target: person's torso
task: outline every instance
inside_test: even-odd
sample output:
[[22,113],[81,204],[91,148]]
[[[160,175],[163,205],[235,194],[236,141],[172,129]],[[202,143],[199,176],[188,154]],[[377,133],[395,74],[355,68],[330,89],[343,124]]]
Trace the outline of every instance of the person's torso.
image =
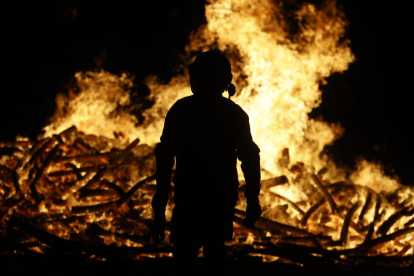
[[215,200],[219,205],[237,201],[237,190],[238,186],[236,144],[238,132],[238,118],[241,109],[231,101],[222,97],[208,101],[192,96],[183,99],[178,102],[179,108],[173,125],[176,150],[176,174],[174,178],[176,202],[182,200],[193,200],[203,202],[203,198]]

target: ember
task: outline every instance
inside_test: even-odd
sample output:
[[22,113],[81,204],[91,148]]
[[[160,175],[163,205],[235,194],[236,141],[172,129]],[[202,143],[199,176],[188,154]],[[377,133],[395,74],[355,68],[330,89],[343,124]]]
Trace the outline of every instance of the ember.
[[[11,157],[3,157],[4,164],[0,168],[2,200],[1,209],[2,243],[7,249],[4,253],[24,253],[30,251],[45,253],[56,250],[74,254],[84,253],[99,259],[117,256],[135,259],[171,253],[169,245],[154,246],[151,241],[149,233],[151,218],[150,201],[154,193],[154,161],[153,148],[140,144],[138,138],[124,148],[102,148],[102,137],[87,135],[72,127],[62,133],[33,143],[29,142],[1,143],[2,147],[15,147],[16,151]],[[307,172],[303,164],[292,171],[301,176],[301,182],[293,178],[290,183],[285,176],[262,181],[263,193],[260,198],[264,208],[264,215],[251,230],[241,227],[244,214],[242,201],[238,206],[235,219],[235,234],[232,254],[236,256],[259,254],[266,260],[289,260],[295,263],[304,264],[316,261],[349,264],[380,261],[396,265],[405,265],[411,263],[414,208],[411,204],[411,198],[404,197],[404,188],[391,193],[378,193],[370,188],[346,182],[330,183],[320,175]],[[290,191],[305,180],[307,184],[301,188],[308,192],[309,201],[293,201],[279,194],[273,188],[283,188]],[[242,195],[244,186],[239,188]],[[389,215],[391,209],[394,213]]]
[[[262,172],[264,177],[260,199],[263,209],[263,216],[252,229],[243,228],[241,221],[244,216],[245,202],[241,200],[237,206],[234,235],[230,253],[235,258],[246,256],[260,256],[265,261],[278,261],[298,264],[325,263],[352,265],[363,263],[403,266],[411,264],[413,259],[414,201],[412,190],[383,175],[380,166],[362,160],[357,171],[350,172],[336,166],[330,158],[322,153],[323,148],[340,136],[343,130],[340,126],[310,119],[307,114],[321,102],[319,84],[332,73],[345,71],[354,58],[343,35],[347,23],[342,12],[336,9],[335,2],[329,0],[321,10],[310,4],[305,4],[296,12],[301,32],[289,34],[280,8],[271,1],[216,0],[206,6],[207,25],[200,28],[187,47],[189,61],[194,52],[218,47],[228,55],[232,63],[236,85],[240,91],[234,100],[250,114],[253,135],[262,150]],[[190,93],[186,74],[177,76],[168,85],[160,85],[154,76],[147,79],[154,105],[143,112],[145,120],[140,122],[129,112],[132,106],[129,93],[134,81],[127,75],[116,76],[104,71],[76,73],[77,91],[58,96],[57,101],[58,108],[43,136],[36,141],[20,138],[13,142],[1,142],[0,147],[11,149],[11,154],[0,158],[0,235],[3,254],[47,253],[56,251],[101,260],[111,258],[140,259],[159,256],[172,256],[169,244],[156,245],[151,242],[149,231],[152,215],[150,202],[155,191],[154,145],[158,141],[166,111],[178,99]],[[167,215],[171,215],[173,204],[170,199]],[[242,196],[244,187],[242,182],[239,191]]]

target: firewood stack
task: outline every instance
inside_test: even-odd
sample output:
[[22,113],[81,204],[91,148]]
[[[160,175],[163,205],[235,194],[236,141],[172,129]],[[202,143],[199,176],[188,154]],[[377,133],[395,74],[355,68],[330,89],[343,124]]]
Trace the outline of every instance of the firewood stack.
[[[113,258],[140,259],[157,256],[171,257],[171,248],[168,242],[168,225],[166,243],[154,244],[151,239],[150,230],[152,219],[151,200],[155,190],[155,160],[152,147],[139,144],[139,138],[126,145],[117,140],[87,135],[72,127],[57,135],[33,141],[22,139],[11,142],[0,142],[0,147],[5,154],[0,156],[0,254],[65,254],[79,256],[86,259],[104,260]],[[392,266],[406,266],[413,262],[414,209],[412,197],[402,190],[398,190],[391,194],[378,193],[368,188],[344,181],[330,184],[324,177],[324,169],[316,174],[306,168],[305,164],[289,164],[292,175],[263,180],[260,198],[264,213],[254,227],[247,229],[242,226],[245,204],[243,199],[244,185],[240,186],[240,201],[237,207],[234,222],[234,239],[229,245],[228,253],[235,258],[259,255],[263,261],[274,261],[303,264],[327,263],[348,265],[369,264],[384,264]],[[308,195],[308,199],[295,201],[275,192],[272,187],[291,187],[299,185]],[[171,199],[167,209],[167,219],[171,214],[173,203]]]

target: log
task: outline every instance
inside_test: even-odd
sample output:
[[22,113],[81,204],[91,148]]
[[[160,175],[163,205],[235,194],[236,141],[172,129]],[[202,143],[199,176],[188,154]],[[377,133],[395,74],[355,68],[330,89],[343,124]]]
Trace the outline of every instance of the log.
[[325,167],[324,167],[320,169],[317,174],[319,176],[321,176],[327,173],[328,171],[329,170]]
[[9,198],[1,204],[0,208],[4,208],[6,213],[8,212],[8,210],[14,207],[20,203],[20,202],[24,200],[24,197],[22,193],[20,193],[22,192],[18,193]]
[[332,214],[333,213],[336,213],[337,211],[336,205],[332,197],[326,188],[321,182],[317,176],[313,174],[311,177],[312,177],[312,179],[315,183],[317,187],[321,190],[325,197],[328,201],[330,205]]
[[344,221],[341,232],[340,239],[341,240],[343,245],[347,244],[349,225],[350,227],[350,223],[354,214],[359,207],[360,206],[359,202],[358,202],[354,204],[348,212],[344,220]]
[[333,258],[334,258],[337,263],[340,259],[324,255],[325,251],[317,253],[316,252],[312,252],[314,248],[311,250],[305,250],[308,248],[305,246],[298,246],[298,248],[292,248],[283,244],[278,244],[274,245],[269,245],[264,248],[254,248],[248,252],[250,253],[267,255],[276,256],[285,259],[289,260],[295,263],[305,265],[314,266],[319,264],[324,265],[329,264],[333,264]]
[[414,222],[414,218],[411,219],[403,225],[405,226],[403,227],[408,227],[412,225]]
[[367,211],[370,204],[372,200],[372,194],[369,190],[365,201],[365,202],[361,211],[360,216],[359,214],[358,224],[362,224],[362,221],[364,216]]
[[102,178],[106,170],[104,169],[106,168],[102,168],[98,170],[98,171],[92,179],[84,186],[80,188],[80,190],[85,189],[94,189],[98,188]]
[[410,206],[408,207],[406,207],[390,216],[378,229],[377,233],[380,235],[385,235],[392,226],[396,222],[401,218],[405,216],[412,216],[414,213],[414,208]]
[[70,136],[72,133],[77,131],[76,125],[75,127],[74,125],[72,126],[58,134],[58,136],[62,139],[63,137],[66,141],[64,142],[68,142],[70,140],[68,136]]
[[71,207],[71,210],[73,214],[83,214],[89,212],[101,212],[105,211],[114,206],[116,206],[119,200],[114,200],[116,201],[112,201],[96,205],[82,206],[75,206]]
[[123,163],[125,160],[125,159],[131,152],[136,146],[139,142],[140,141],[138,138],[136,139],[122,151],[117,155],[114,157],[111,163],[114,163],[115,165],[119,165]]
[[[276,177],[270,179],[262,180],[261,182],[262,190],[265,190],[270,188],[276,186],[289,183],[288,178],[284,175]],[[245,185],[244,185],[239,188],[245,189],[244,188]]]
[[118,259],[122,256],[131,254],[138,255],[136,254],[165,253],[171,253],[172,249],[170,245],[157,246],[135,247],[129,247],[123,246],[119,247],[93,243],[89,243],[75,240],[67,240],[54,235],[44,230],[16,219],[12,219],[7,222],[32,236],[41,242],[50,246],[56,251],[59,251],[65,253],[79,254],[84,253],[100,256],[108,258]]
[[142,186],[154,180],[155,180],[156,176],[155,174],[153,175],[152,175],[139,182],[136,184],[120,199],[118,204],[120,205],[125,202]]
[[[301,223],[304,227],[306,225],[308,220],[313,213],[326,202],[326,197],[324,197],[321,199],[306,212],[302,219]],[[330,187],[335,189],[332,191],[332,195],[334,196],[338,193],[342,191],[341,190],[349,188],[350,185],[344,185],[343,182],[339,182],[341,183],[332,184]]]
[[101,181],[100,186],[102,188],[106,188],[114,192],[119,196],[121,197],[125,195],[125,193],[123,189],[115,184],[110,182],[106,180],[102,180],[104,181]]
[[43,164],[39,170],[37,171],[36,175],[32,181],[29,185],[33,198],[37,201],[35,202],[39,202],[40,198],[38,192],[36,188],[36,184],[40,179],[46,169],[50,164],[53,160],[57,154],[59,149],[59,144],[58,144],[49,152],[47,157],[43,163]]
[[25,148],[33,146],[35,143],[31,141],[11,141],[13,142],[7,141],[0,141],[0,148]]
[[16,193],[20,193],[21,191],[19,183],[19,178],[17,172],[14,170],[13,169],[12,176],[13,183]]
[[95,190],[83,189],[79,194],[79,198],[82,199],[101,196],[102,197],[112,197],[116,196],[119,197],[119,193],[118,195],[114,190],[110,190],[94,189]]
[[143,244],[147,243],[151,240],[151,236],[149,235],[141,235],[143,236],[135,235],[125,234],[108,231],[93,223],[93,224],[90,225],[86,231],[87,233],[92,235],[95,236],[95,235],[112,236],[126,240],[129,240],[138,243]]
[[155,179],[155,174],[153,175],[148,177],[134,185],[129,191],[118,200],[100,204],[96,205],[84,206],[76,206],[72,207],[72,212],[75,214],[80,214],[88,212],[93,212],[104,211],[108,209],[113,206],[120,206],[132,197],[133,194],[142,186]]
[[303,216],[305,215],[304,211],[295,203],[292,201],[288,199],[283,196],[279,195],[280,194],[274,193],[272,191],[272,195],[281,199],[285,201],[291,205],[291,206]]
[[308,237],[298,236],[286,236],[282,237],[280,241],[281,243],[285,243],[301,245],[312,246],[320,248],[323,248],[320,243],[320,242],[325,243],[331,243],[333,239],[329,236],[323,236],[317,235],[315,236]]
[[[249,232],[250,232],[256,236],[259,237],[265,237],[265,234],[263,230],[255,226],[254,226],[247,228]],[[234,222],[235,222],[242,227],[245,227],[243,218],[236,215],[234,217]]]
[[75,162],[83,164],[84,163],[92,163],[95,165],[105,165],[109,164],[110,153],[98,153],[100,154],[81,155],[69,157],[62,157],[56,158],[55,163],[57,164],[62,163],[66,163]]
[[383,243],[385,243],[396,239],[402,236],[403,236],[414,233],[414,227],[410,228],[398,230],[390,234],[379,237],[380,238],[373,239],[368,242],[364,244],[363,249],[366,251],[370,250],[370,249]]
[[77,138],[74,143],[73,146],[77,148],[82,152],[86,154],[97,154],[98,152],[97,150],[86,143],[80,138]]
[[405,255],[412,247],[412,245],[410,244],[406,245],[405,245],[403,249],[394,256],[396,256],[401,257]]
[[41,148],[39,147],[41,147],[50,140],[49,136],[48,138],[44,138],[40,140],[39,140],[31,147],[30,152],[30,156],[31,156]]
[[360,245],[363,246],[368,243],[371,239],[374,232],[374,229],[376,221],[378,221],[380,217],[379,210],[382,202],[380,197],[377,194],[377,200],[375,208],[375,212],[373,220],[370,225],[368,229],[367,235],[365,237],[364,242]]
[[18,180],[18,176],[15,170],[13,170],[5,166],[1,165],[0,166],[0,175],[4,182],[8,182],[8,183],[13,185],[14,188],[16,193],[21,191],[20,188]]
[[86,172],[93,172],[97,171],[102,168],[106,168],[103,166],[92,166],[88,167],[76,168],[76,170],[68,170],[56,171],[48,173],[48,176],[53,177],[60,178],[58,177],[73,176],[79,176],[79,173]]
[[38,148],[34,151],[29,160],[24,166],[24,170],[25,169],[29,166],[34,164],[34,163],[46,150],[47,149],[51,147],[54,147],[57,142],[58,144],[58,141],[55,135],[50,138],[47,138],[43,144]]
[[[313,234],[305,230],[297,228],[293,226],[288,225],[277,222],[261,217],[256,223],[257,225],[256,227],[260,228],[267,231],[274,230],[282,230],[288,232],[306,236],[314,236]],[[242,216],[246,217],[246,212],[243,211],[238,209],[235,209],[235,213]]]
[[305,226],[306,225],[308,220],[313,213],[326,202],[325,198],[323,198],[320,200],[310,208],[309,209],[304,215],[301,221],[301,225]]

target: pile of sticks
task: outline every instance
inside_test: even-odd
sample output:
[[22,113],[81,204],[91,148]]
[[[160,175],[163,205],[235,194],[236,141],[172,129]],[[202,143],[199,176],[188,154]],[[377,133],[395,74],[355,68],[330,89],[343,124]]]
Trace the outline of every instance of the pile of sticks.
[[[11,142],[0,142],[0,147],[5,153],[0,158],[0,254],[63,254],[78,255],[83,258],[108,259],[139,259],[156,256],[171,256],[172,251],[168,241],[169,229],[167,225],[167,243],[154,244],[150,237],[152,214],[150,203],[155,190],[155,164],[153,148],[140,144],[138,139],[121,149],[114,146],[115,142],[99,137],[88,136],[71,127],[62,133],[33,142],[28,140]],[[283,176],[263,181],[261,198],[264,214],[253,228],[245,229],[241,220],[245,217],[243,200],[237,207],[234,222],[234,241],[229,244],[229,252],[234,258],[250,256],[262,256],[264,260],[274,260],[299,264],[327,263],[353,265],[362,263],[381,264],[400,266],[409,265],[413,262],[414,207],[407,203],[394,200],[395,195],[384,195],[348,182],[329,183],[319,174],[301,175],[301,184],[305,178],[316,192],[309,197],[309,202],[295,202],[270,190],[273,185],[297,185],[292,177]],[[392,215],[387,216],[386,211],[391,205],[394,211]],[[301,166],[293,165],[291,171],[297,173]],[[171,199],[168,207],[169,215],[173,205]],[[242,196],[244,188],[243,184],[239,189]],[[341,223],[335,228],[334,221]],[[280,220],[281,216],[289,219]]]

